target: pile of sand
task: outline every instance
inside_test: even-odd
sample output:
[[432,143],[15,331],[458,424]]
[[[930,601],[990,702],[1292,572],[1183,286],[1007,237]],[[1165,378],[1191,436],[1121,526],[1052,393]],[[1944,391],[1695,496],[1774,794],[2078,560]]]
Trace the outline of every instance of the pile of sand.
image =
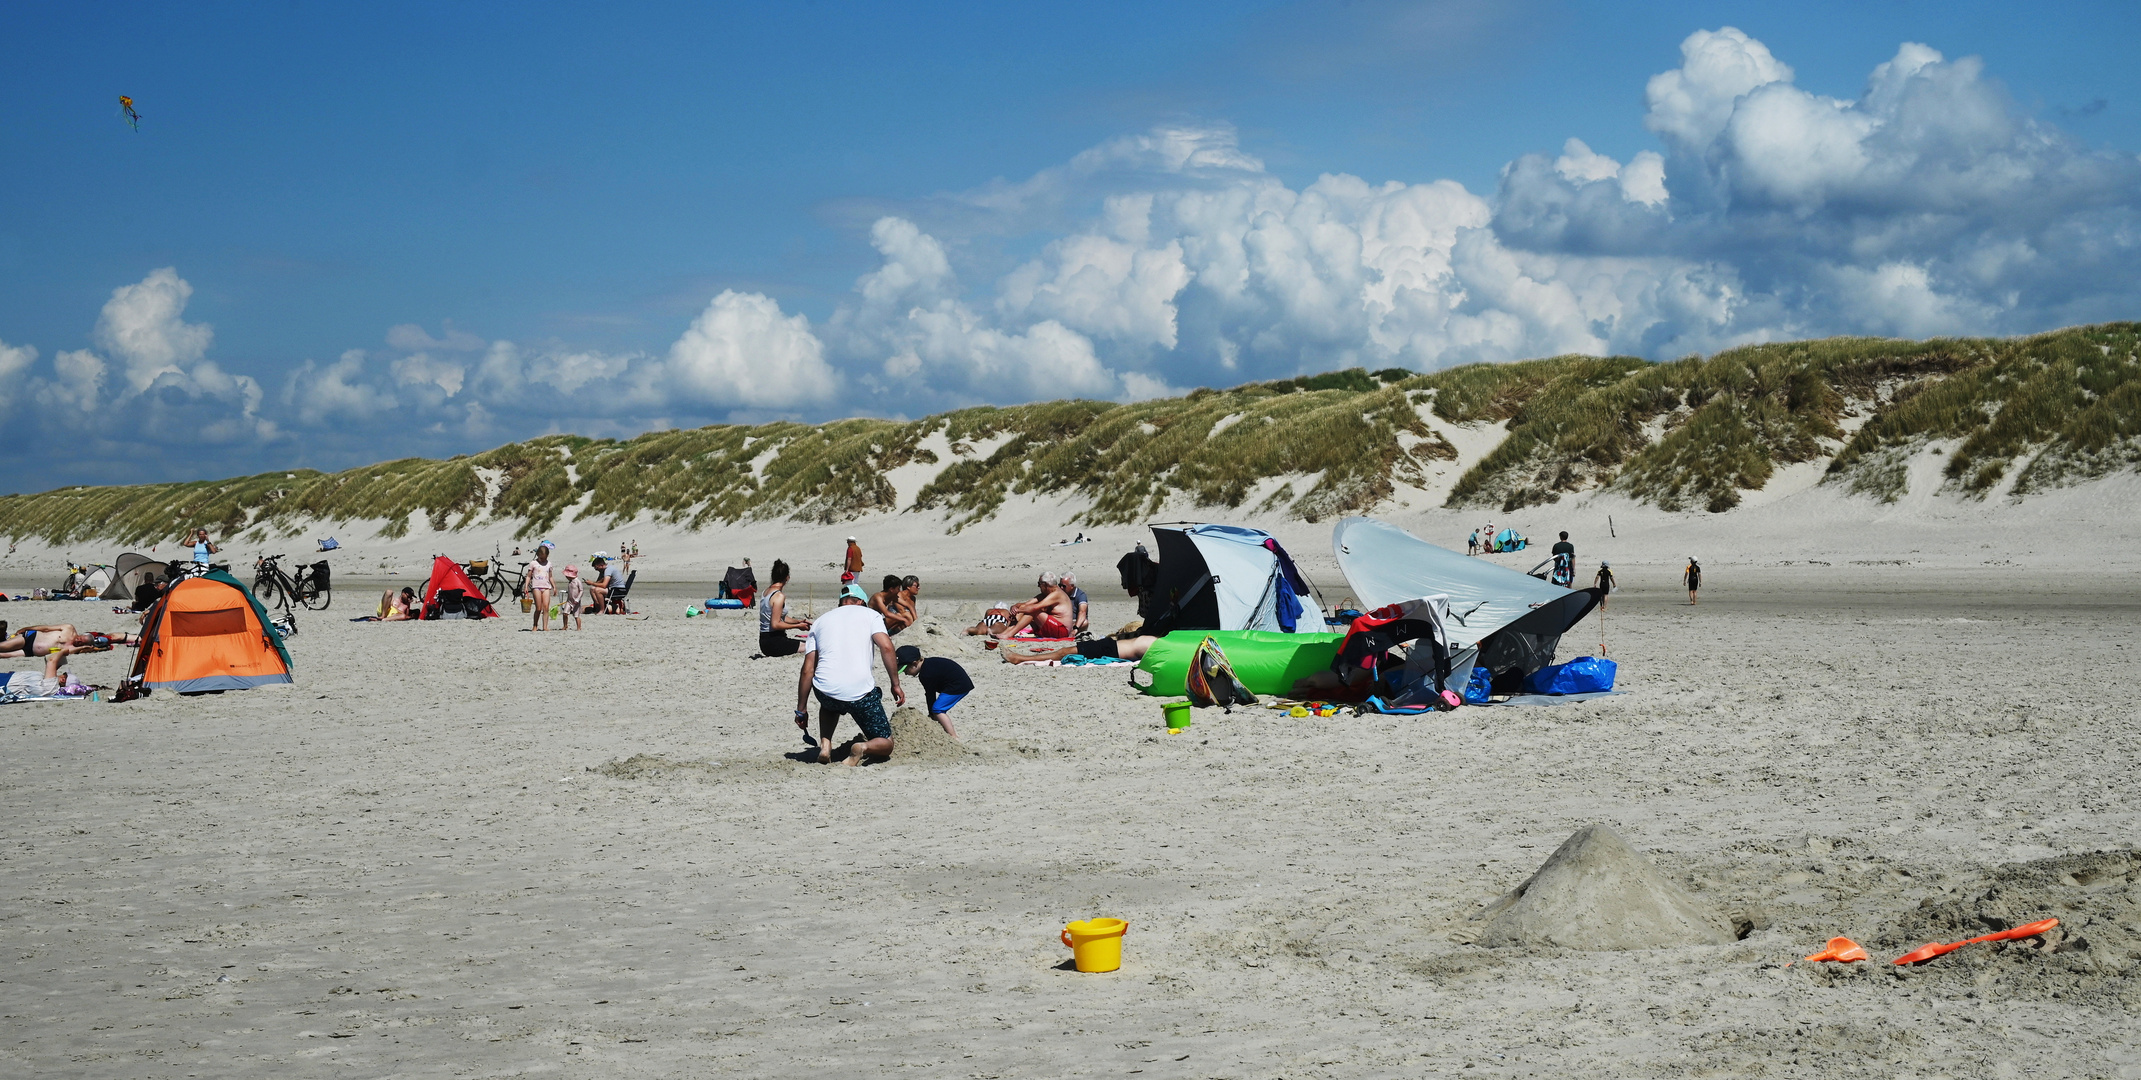
[[2040,938],[1969,946],[1911,969],[1910,980],[2021,999],[2080,1001],[2129,1009],[2141,1008],[2141,849],[2067,855],[2001,866],[1953,900],[1926,900],[1899,920],[1896,930],[1868,943],[1869,951],[1897,955],[1930,942],[1963,940],[2046,918],[2058,918],[2061,925]]
[[710,779],[719,765],[715,762],[692,760],[676,760],[653,754],[640,753],[622,760],[613,760],[598,766],[589,767],[589,771],[618,780],[650,780],[686,777],[703,780]]
[[895,750],[888,763],[914,763],[937,764],[957,762],[979,757],[980,751],[951,737],[921,708],[906,706],[896,709],[891,717]]
[[1702,903],[1660,873],[1652,863],[1604,824],[1590,824],[1573,835],[1522,885],[1472,918],[1486,924],[1477,931],[1476,943],[1490,947],[1547,946],[1586,950],[1646,949],[1698,944],[1728,944],[1736,940],[1733,926],[1724,915]]

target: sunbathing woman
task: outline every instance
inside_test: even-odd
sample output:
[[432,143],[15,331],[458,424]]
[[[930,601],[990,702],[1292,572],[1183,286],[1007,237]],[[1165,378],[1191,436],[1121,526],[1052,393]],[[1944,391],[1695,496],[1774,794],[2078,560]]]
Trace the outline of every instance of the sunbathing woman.
[[417,599],[413,588],[405,587],[397,594],[390,590],[382,594],[382,599],[377,610],[376,621],[412,621],[421,619],[422,604]]

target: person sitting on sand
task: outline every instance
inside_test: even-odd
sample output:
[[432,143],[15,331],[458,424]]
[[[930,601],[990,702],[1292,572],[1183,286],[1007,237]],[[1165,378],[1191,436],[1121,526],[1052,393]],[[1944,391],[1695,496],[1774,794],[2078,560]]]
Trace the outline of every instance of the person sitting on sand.
[[902,580],[898,575],[887,574],[881,581],[882,589],[870,597],[868,606],[883,618],[889,635],[896,635],[913,624],[913,616],[903,607]]
[[919,620],[919,595],[921,588],[921,580],[915,575],[910,574],[903,577],[901,589],[901,604],[910,621],[910,625]]
[[1012,623],[1014,617],[1010,604],[998,603],[986,608],[978,623],[965,629],[966,634],[973,636],[994,635]]
[[919,678],[923,691],[923,700],[931,718],[939,723],[948,736],[957,739],[958,735],[948,715],[949,711],[975,688],[965,669],[952,660],[943,656],[924,659],[918,646],[900,646],[895,654],[902,673]]
[[421,619],[422,606],[413,588],[405,587],[398,594],[390,590],[384,592],[374,617],[376,621],[388,622],[399,621],[412,621]]
[[1037,579],[1038,593],[1034,600],[1015,605],[1013,609],[1014,618],[1009,630],[992,636],[1002,639],[1012,638],[1022,629],[1031,627],[1035,637],[1065,639],[1072,637],[1070,625],[1074,617],[1069,596],[1062,590],[1059,574],[1044,571]]
[[845,747],[847,764],[856,765],[867,759],[884,760],[894,751],[892,729],[871,671],[872,654],[881,656],[897,705],[907,704],[897,661],[882,616],[867,606],[868,598],[861,587],[851,583],[842,589],[839,607],[818,619],[804,642],[804,661],[799,676],[795,722],[808,736],[808,701],[814,693],[819,704],[818,758],[822,764],[834,760],[832,737],[842,715],[852,715],[863,733]]
[[759,654],[765,657],[792,656],[800,650],[803,641],[787,636],[787,630],[811,630],[810,620],[789,617],[785,609],[786,599],[785,588],[790,576],[790,569],[784,560],[776,559],[772,566],[768,591],[759,598],[760,627],[759,638]]
[[1090,636],[1090,600],[1085,591],[1078,587],[1075,573],[1067,570],[1060,575],[1060,585],[1071,602],[1072,617],[1070,625],[1073,636],[1083,639]]

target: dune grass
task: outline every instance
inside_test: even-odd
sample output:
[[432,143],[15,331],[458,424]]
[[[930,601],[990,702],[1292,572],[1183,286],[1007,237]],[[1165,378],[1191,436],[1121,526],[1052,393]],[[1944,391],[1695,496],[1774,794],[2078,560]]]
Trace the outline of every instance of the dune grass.
[[[2141,324],[2113,323],[2014,339],[1836,339],[1751,346],[1660,364],[1629,357],[1567,356],[1424,373],[1351,369],[1126,404],[1078,400],[971,408],[910,421],[851,419],[815,425],[787,422],[654,431],[626,441],[551,435],[448,460],[404,459],[329,474],[305,469],[212,481],[59,490],[0,497],[0,533],[61,544],[109,541],[131,546],[175,541],[196,526],[258,541],[374,521],[386,537],[404,536],[419,520],[438,531],[506,521],[526,540],[568,521],[650,519],[691,528],[755,519],[829,523],[902,508],[941,516],[952,533],[993,517],[1014,496],[1069,498],[1080,504],[1079,524],[1128,524],[1182,502],[1212,513],[1255,511],[1313,521],[1378,508],[1457,453],[1426,419],[1459,426],[1507,422],[1507,437],[1459,478],[1446,505],[1520,509],[1606,486],[1669,509],[1728,510],[1787,464],[1828,459],[1825,481],[1885,500],[1901,495],[1910,455],[1932,444],[1951,446],[1944,485],[1967,498],[2035,492],[2141,466]],[[895,492],[886,472],[914,462],[943,466],[918,492]]]

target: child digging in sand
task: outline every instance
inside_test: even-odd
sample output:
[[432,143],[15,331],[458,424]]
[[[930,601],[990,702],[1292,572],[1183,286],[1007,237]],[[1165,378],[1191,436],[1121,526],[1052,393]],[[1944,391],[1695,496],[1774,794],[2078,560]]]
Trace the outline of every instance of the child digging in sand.
[[959,737],[948,715],[949,711],[975,688],[966,671],[953,660],[943,657],[924,658],[918,646],[900,646],[896,651],[896,658],[902,673],[918,678],[923,689],[923,700],[932,720],[937,721],[949,737],[955,739]]

